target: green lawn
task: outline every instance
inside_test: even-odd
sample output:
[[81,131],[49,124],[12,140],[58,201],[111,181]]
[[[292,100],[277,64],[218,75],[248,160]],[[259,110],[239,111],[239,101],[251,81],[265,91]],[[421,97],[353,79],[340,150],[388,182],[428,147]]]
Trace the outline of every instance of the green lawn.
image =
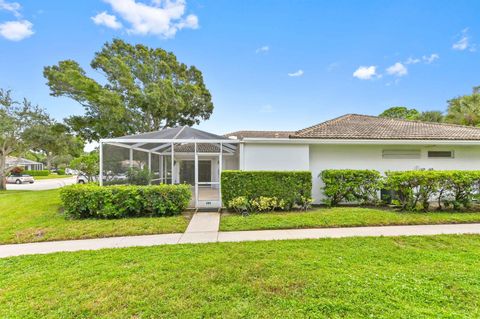
[[119,249],[18,257],[0,260],[0,318],[297,318],[480,318],[480,236],[451,236],[356,238],[183,245]]
[[41,180],[52,179],[69,178],[74,177],[71,175],[61,175],[51,174],[47,176],[33,176],[35,180]]
[[48,191],[14,191],[0,192],[0,244],[11,243],[19,243],[41,241],[88,238],[116,236],[183,232],[188,224],[188,220],[185,216],[150,218],[138,218],[111,220],[68,220],[61,214],[59,193],[58,189]]
[[223,215],[221,220],[220,227],[222,231],[281,229],[329,227],[336,227],[392,225],[425,224],[458,223],[465,223],[480,222],[480,212],[431,212],[425,213],[421,212],[417,213],[399,212],[388,210],[347,207],[337,207],[335,208],[320,208],[305,212],[262,213],[256,214],[252,214],[246,217],[237,214],[229,215]]

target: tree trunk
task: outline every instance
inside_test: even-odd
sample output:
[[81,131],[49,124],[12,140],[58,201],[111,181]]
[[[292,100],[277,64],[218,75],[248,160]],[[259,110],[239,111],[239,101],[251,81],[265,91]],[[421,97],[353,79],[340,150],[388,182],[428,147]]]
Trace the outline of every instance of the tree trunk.
[[0,154],[0,191],[5,191],[6,189],[6,156],[2,154],[1,156]]
[[51,152],[48,152],[46,158],[46,164],[47,170],[51,170],[51,166],[52,156]]

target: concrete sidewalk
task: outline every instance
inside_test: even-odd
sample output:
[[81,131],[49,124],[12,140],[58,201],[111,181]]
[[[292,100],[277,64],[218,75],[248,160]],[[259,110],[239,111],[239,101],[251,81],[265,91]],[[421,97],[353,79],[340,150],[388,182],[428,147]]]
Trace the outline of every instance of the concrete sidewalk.
[[0,258],[23,255],[36,254],[44,254],[63,251],[96,250],[100,249],[141,246],[150,246],[189,243],[228,242],[277,240],[307,239],[378,236],[401,236],[424,235],[455,234],[480,234],[480,223],[470,224],[429,225],[397,226],[360,227],[340,228],[299,229],[281,230],[247,231],[228,232],[206,231],[213,228],[200,229],[196,227],[201,224],[213,227],[217,216],[199,216],[193,225],[184,233],[138,236],[133,236],[93,239],[34,243],[6,245],[0,245]]

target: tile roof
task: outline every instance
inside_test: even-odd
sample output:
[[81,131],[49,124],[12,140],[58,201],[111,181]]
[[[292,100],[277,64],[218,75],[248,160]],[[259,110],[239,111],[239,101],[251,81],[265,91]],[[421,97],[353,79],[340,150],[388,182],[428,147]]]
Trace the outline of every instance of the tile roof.
[[237,139],[250,138],[287,138],[291,135],[295,133],[294,131],[250,131],[246,130],[244,131],[238,131],[226,134],[224,135],[227,137],[236,137]]
[[414,121],[355,114],[348,114],[298,131],[290,135],[290,138],[334,139],[363,139],[386,140],[480,140],[480,128],[449,124]]

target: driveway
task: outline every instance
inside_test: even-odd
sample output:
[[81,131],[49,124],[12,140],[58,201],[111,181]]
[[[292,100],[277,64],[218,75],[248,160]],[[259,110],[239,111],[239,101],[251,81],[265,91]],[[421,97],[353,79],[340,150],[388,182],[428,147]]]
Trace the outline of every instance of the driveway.
[[76,184],[76,176],[71,176],[73,177],[65,178],[52,179],[42,180],[37,180],[32,184],[7,184],[7,190],[31,190],[35,191],[42,190],[46,190],[60,188],[67,185]]

